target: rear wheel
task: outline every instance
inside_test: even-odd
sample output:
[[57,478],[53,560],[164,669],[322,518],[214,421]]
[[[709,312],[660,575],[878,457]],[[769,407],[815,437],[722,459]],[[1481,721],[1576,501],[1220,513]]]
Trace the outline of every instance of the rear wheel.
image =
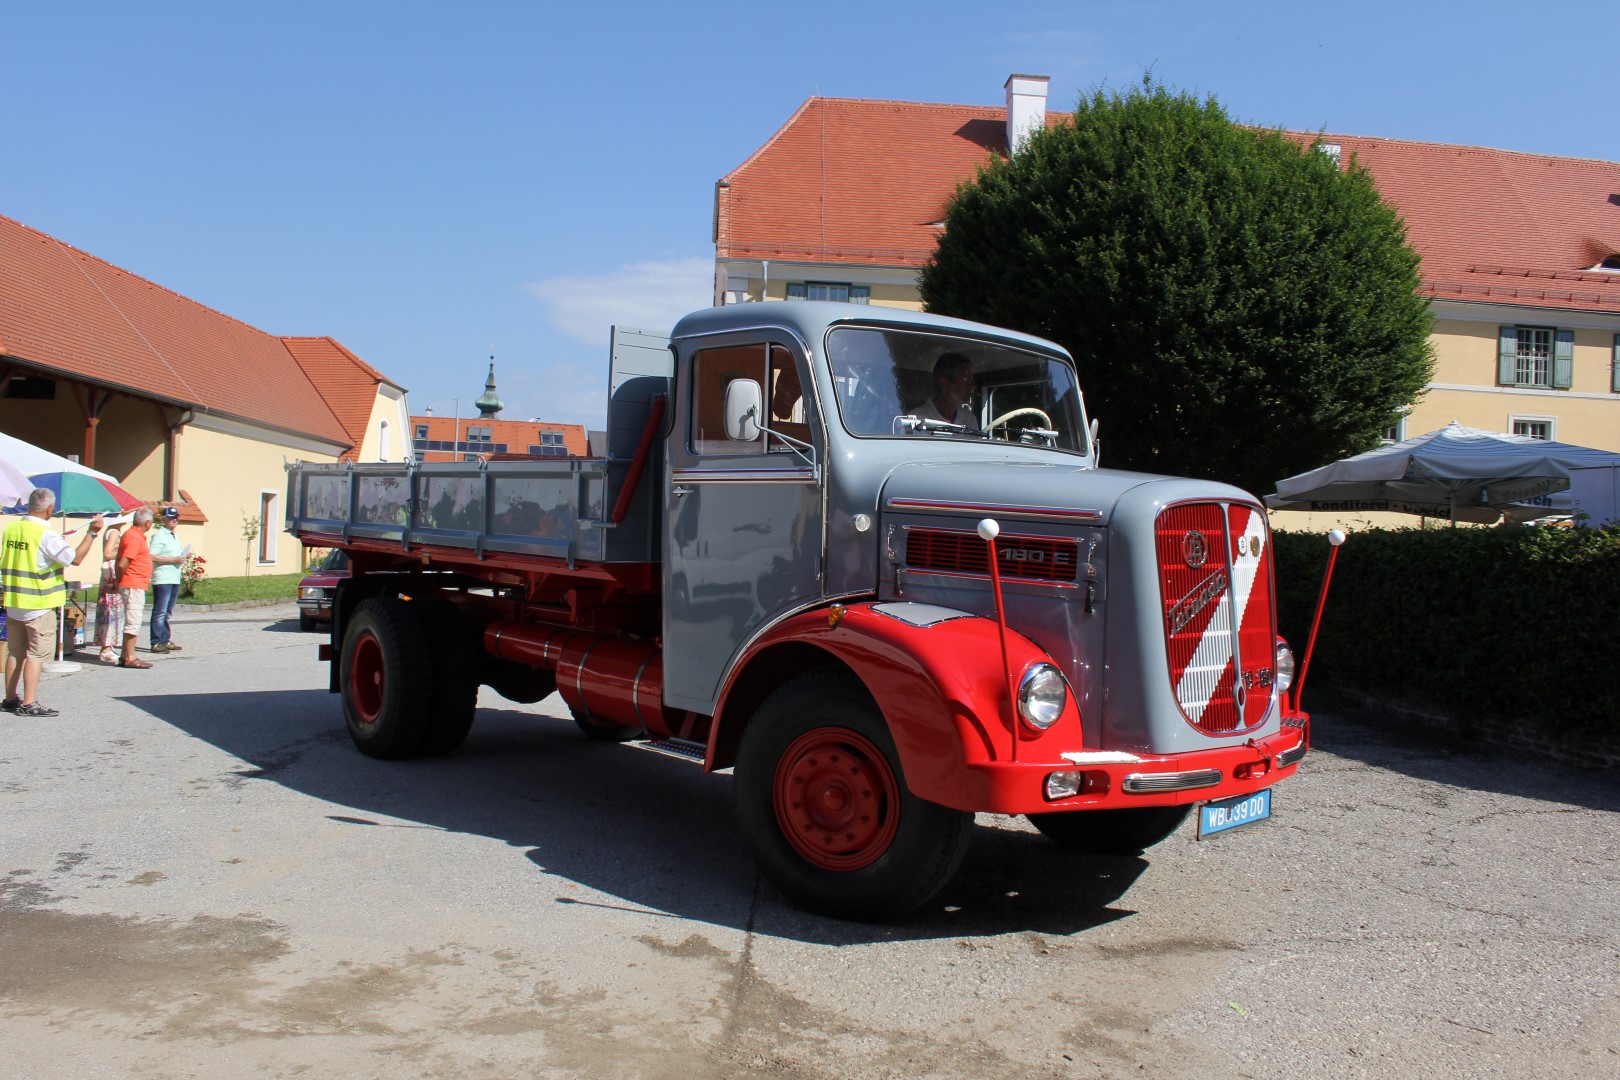
[[479,683],[478,674],[479,652],[476,640],[467,621],[453,604],[440,600],[415,602],[430,646],[433,689],[420,752],[436,756],[452,753],[463,743],[474,720]]
[[914,909],[936,895],[957,871],[967,848],[973,815],[916,798],[907,788],[887,726],[875,703],[858,680],[842,673],[822,672],[798,677],[772,694],[755,714],[742,738],[735,770],[738,821],[761,870],[789,899],[810,910],[839,917],[872,920],[894,917]]
[[1115,855],[1133,855],[1165,839],[1179,827],[1190,811],[1190,805],[1130,809],[1059,812],[1027,815],[1032,824],[1051,840],[1067,848],[1085,853]]
[[341,695],[346,724],[356,747],[369,756],[380,758],[403,758],[415,754],[420,747],[429,713],[432,681],[426,632],[406,603],[398,599],[378,597],[361,602],[347,626],[340,659]]

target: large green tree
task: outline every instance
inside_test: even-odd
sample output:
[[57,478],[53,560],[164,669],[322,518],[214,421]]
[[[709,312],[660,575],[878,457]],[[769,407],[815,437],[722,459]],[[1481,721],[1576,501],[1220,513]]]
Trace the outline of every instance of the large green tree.
[[1371,447],[1419,395],[1432,372],[1429,305],[1418,295],[1418,261],[1396,212],[1380,198],[1366,170],[1273,132],[1236,125],[1215,101],[1172,92],[1147,81],[1126,94],[1095,92],[1062,124],[1037,133],[1010,159],[992,161],[954,194],[936,253],[920,277],[928,310],[1016,328],[1055,340],[1074,353],[1090,414],[1101,419],[1105,460],[1110,466],[1221,479],[1264,495],[1282,478]]

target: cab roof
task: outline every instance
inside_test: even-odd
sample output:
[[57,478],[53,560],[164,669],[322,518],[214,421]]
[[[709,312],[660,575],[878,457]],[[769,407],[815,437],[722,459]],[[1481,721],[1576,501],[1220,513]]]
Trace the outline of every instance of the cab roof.
[[790,330],[816,349],[829,329],[842,325],[889,327],[954,333],[1004,343],[1069,359],[1067,351],[1050,341],[1023,333],[961,319],[898,308],[824,301],[766,301],[706,308],[680,318],[670,335],[673,340],[776,326]]

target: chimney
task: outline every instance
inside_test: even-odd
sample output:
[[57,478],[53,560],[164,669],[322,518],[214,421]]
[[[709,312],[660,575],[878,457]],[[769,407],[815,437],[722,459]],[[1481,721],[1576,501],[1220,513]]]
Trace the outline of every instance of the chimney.
[[1014,153],[1022,147],[1030,132],[1044,127],[1046,118],[1046,105],[1049,77],[1036,75],[1012,74],[1005,83],[1007,110],[1006,124],[1009,153]]

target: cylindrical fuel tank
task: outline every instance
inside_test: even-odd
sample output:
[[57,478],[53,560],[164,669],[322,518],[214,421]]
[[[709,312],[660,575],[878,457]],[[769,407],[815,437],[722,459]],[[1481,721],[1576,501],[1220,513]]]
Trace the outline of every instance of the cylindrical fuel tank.
[[485,628],[484,648],[496,657],[535,667],[554,669],[558,689],[572,710],[603,723],[647,730],[661,737],[672,737],[679,729],[682,713],[662,706],[662,651],[653,642],[543,625],[496,621]]

